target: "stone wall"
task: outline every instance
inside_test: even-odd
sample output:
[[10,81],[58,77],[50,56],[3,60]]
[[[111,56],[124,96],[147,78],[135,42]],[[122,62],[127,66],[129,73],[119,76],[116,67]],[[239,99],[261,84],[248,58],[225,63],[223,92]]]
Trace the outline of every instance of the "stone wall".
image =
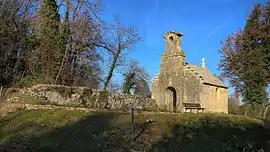
[[20,89],[19,94],[22,95],[26,95],[34,98],[38,100],[48,102],[52,104],[70,106],[74,106],[92,108],[106,108],[112,110],[120,110],[124,111],[128,110],[128,106],[132,106],[133,105],[138,106],[142,106],[144,111],[157,111],[158,107],[154,99],[148,98],[144,98],[140,96],[135,96],[127,94],[117,93],[113,93],[89,88],[85,87],[76,87],[56,85],[39,84],[29,88]]
[[[224,88],[213,86],[207,85],[203,85],[203,90],[201,94],[201,106],[206,108],[205,111],[208,112],[219,112],[228,113],[228,92],[226,88]],[[211,101],[213,102],[208,102]]]

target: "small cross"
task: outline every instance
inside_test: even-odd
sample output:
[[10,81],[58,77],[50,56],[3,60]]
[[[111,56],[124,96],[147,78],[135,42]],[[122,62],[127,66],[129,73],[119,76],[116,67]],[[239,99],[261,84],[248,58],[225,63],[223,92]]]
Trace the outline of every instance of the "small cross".
[[203,58],[201,59],[202,63],[202,67],[205,68],[206,68],[205,58]]

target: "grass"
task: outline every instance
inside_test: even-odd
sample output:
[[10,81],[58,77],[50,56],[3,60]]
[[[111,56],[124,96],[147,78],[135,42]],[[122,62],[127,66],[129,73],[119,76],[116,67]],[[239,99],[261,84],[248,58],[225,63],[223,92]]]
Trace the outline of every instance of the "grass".
[[[136,140],[132,141],[130,113],[102,112],[90,112],[57,110],[21,110],[7,115],[7,116],[0,118],[0,151],[92,151],[129,151],[132,149],[139,151],[162,151],[205,152],[214,151],[221,152],[225,151],[236,152],[241,151],[246,147],[257,149],[264,149],[264,151],[269,151],[269,130],[262,126],[262,122],[260,120],[238,116],[219,114],[157,114],[137,113],[135,117],[136,126],[135,133]],[[154,123],[148,123],[150,119]]]

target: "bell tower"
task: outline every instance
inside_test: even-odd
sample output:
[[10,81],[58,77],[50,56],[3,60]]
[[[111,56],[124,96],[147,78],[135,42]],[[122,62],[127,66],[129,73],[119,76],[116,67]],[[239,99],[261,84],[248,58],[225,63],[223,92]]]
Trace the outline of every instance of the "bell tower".
[[169,31],[170,32],[165,33],[163,37],[164,38],[166,43],[165,54],[167,56],[175,55],[181,53],[183,54],[181,55],[184,55],[181,47],[181,37],[183,36],[182,34],[177,32],[173,32]]
[[184,89],[183,91],[184,79],[184,70],[185,56],[184,52],[181,47],[181,40],[183,35],[182,34],[177,32],[169,31],[164,34],[163,37],[165,40],[165,50],[162,55],[161,59],[160,70],[156,77],[153,79],[152,84],[152,98],[156,100],[158,104],[163,105],[167,111],[180,112],[182,108]]
[[183,51],[181,46],[182,34],[178,32],[174,32],[171,31],[167,32],[166,32],[163,37],[165,40],[165,50],[162,55],[161,62],[161,71],[166,73],[166,71],[170,71],[170,73],[180,71],[178,70],[182,70],[183,67],[185,62],[185,56],[184,51]]

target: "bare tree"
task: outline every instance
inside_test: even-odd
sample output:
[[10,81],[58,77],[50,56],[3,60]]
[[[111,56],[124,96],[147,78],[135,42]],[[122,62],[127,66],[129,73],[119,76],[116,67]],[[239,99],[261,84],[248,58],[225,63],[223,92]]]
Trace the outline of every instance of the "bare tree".
[[72,22],[79,18],[80,15],[87,12],[87,14],[98,20],[102,22],[101,18],[100,20],[100,15],[103,10],[103,0],[61,0],[59,6],[59,8],[66,7],[66,8],[68,7],[67,5],[69,2],[70,10],[70,14],[71,22]]
[[[100,12],[102,11],[103,1],[101,0],[62,0],[59,6],[65,8],[66,10],[64,18],[63,29],[63,36],[64,40],[62,61],[55,82],[59,77],[63,77],[64,81],[60,82],[69,85],[80,85],[84,83],[91,84],[86,86],[93,86],[97,87],[97,81],[99,81],[99,68],[96,62],[102,58],[97,52],[93,43],[101,39],[101,28],[103,23],[100,18]],[[81,81],[82,77],[87,77],[88,80],[94,83],[86,82]],[[85,73],[88,72],[88,74]]]
[[109,84],[112,78],[114,72],[117,66],[121,65],[123,61],[123,59],[126,54],[128,50],[132,49],[132,48],[135,44],[141,40],[140,36],[137,32],[136,28],[131,26],[125,27],[121,23],[119,19],[115,18],[115,23],[110,25],[105,28],[103,41],[100,43],[95,44],[95,45],[104,49],[112,56],[112,60],[109,67],[108,71],[106,75],[104,83],[103,90],[106,91]]
[[25,73],[29,55],[29,51],[32,47],[30,40],[30,33],[31,29],[29,25],[31,16],[32,17],[34,8],[36,3],[32,0],[1,0],[0,3],[0,30],[1,28],[0,37],[0,85],[8,86],[13,85],[18,85],[18,82],[24,73]]

